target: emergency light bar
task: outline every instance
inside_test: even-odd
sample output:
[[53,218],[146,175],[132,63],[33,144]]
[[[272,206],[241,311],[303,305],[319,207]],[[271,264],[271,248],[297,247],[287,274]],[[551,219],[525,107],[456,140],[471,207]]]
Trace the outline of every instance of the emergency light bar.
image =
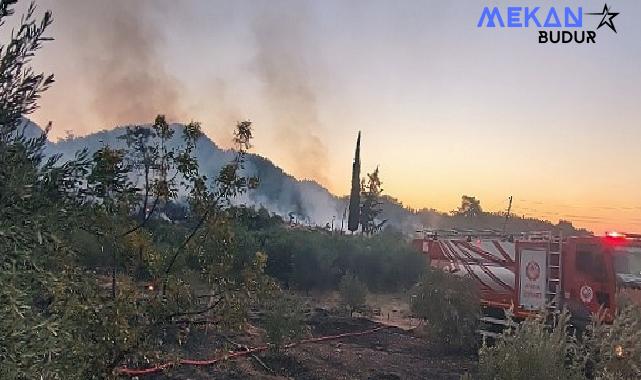
[[637,233],[629,233],[613,231],[612,231],[604,233],[606,234],[604,235],[609,238],[626,239],[626,238],[633,239],[641,239],[641,234]]

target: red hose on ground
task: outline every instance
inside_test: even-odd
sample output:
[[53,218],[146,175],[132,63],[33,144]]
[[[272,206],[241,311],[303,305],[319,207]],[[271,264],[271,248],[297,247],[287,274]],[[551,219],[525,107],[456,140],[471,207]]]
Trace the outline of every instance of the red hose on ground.
[[[228,360],[250,355],[268,350],[269,346],[261,346],[242,351],[233,352],[216,358],[205,360],[179,359],[177,362],[160,364],[149,368],[139,369],[122,367],[117,370],[120,374],[130,376],[137,376],[148,375],[160,372],[174,366],[183,365],[203,366],[212,365]],[[310,338],[286,345],[286,349],[294,347],[298,345],[309,343],[314,343],[356,336],[360,336],[373,333],[390,327],[392,326],[385,326],[359,332],[347,333],[329,336]]]

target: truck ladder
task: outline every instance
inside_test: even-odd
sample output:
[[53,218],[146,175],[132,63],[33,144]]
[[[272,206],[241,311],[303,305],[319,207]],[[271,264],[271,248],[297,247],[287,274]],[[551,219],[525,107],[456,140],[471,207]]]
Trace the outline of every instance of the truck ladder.
[[450,241],[439,241],[439,245],[441,246],[442,252],[448,252],[446,255],[451,261],[456,263],[456,265],[461,264],[465,269],[470,276],[479,283],[482,288],[486,290],[491,290],[492,288],[480,279],[466,261],[461,258],[456,252],[454,248],[450,246]]
[[558,244],[558,250],[553,250],[553,241],[550,242],[549,247],[547,261],[547,294],[546,299],[549,309],[553,310],[557,312],[561,310],[562,288],[562,283],[561,279],[562,275],[562,260],[561,256],[562,248],[562,240],[560,237]]
[[[467,259],[474,263],[493,281],[505,289],[509,291],[513,291],[513,288],[504,282],[489,269],[485,265],[481,260],[475,258],[464,249],[469,249],[466,243],[452,240],[453,245],[458,248],[461,253],[466,256]],[[459,256],[461,260],[465,259]],[[474,252],[478,254],[479,252],[473,251]]]

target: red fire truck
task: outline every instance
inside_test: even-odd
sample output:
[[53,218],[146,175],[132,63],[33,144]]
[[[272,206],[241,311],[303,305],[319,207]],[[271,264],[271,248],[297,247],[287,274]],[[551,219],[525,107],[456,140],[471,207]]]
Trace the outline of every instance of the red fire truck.
[[623,298],[635,302],[641,302],[641,235],[618,233],[609,233],[604,236],[582,236],[562,237],[549,232],[529,232],[506,236],[496,231],[448,230],[422,231],[423,237],[414,240],[414,245],[426,255],[431,266],[470,277],[479,285],[483,312],[481,317],[482,327],[480,333],[486,336],[495,337],[501,326],[506,325],[505,310],[511,310],[515,318],[525,318],[538,312],[543,308],[558,310],[565,308],[570,311],[575,325],[580,326],[588,322],[592,314],[602,311],[605,322],[612,321],[614,312]]

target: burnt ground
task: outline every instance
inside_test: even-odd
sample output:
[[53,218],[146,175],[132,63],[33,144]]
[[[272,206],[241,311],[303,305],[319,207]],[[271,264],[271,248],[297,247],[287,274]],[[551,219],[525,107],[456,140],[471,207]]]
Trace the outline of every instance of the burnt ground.
[[[210,379],[230,380],[235,379],[252,379],[275,380],[293,379],[308,380],[335,379],[458,379],[467,372],[474,373],[476,369],[476,356],[462,353],[444,353],[425,339],[414,335],[410,332],[395,328],[389,328],[366,335],[342,338],[337,340],[309,343],[291,348],[280,354],[264,353],[258,354],[257,358],[243,357],[214,366],[202,367],[177,367],[159,376],[150,377],[156,379],[189,379],[193,380]],[[323,336],[362,331],[382,326],[365,318],[323,317],[310,321],[311,332],[313,336]],[[257,335],[234,336],[235,342],[253,346],[261,345]]]

